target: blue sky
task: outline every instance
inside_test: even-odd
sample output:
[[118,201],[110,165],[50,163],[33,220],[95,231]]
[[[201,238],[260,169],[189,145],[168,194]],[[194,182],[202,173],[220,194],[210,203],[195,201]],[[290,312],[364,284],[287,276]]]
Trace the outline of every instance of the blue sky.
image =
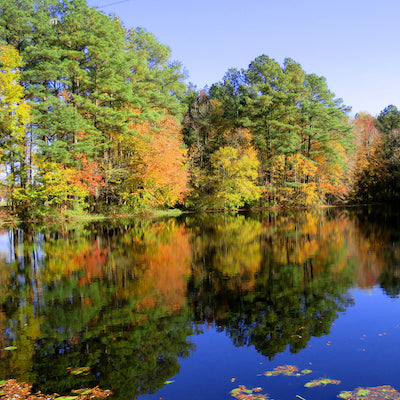
[[400,107],[400,0],[333,0],[329,1],[319,0],[203,0],[199,1],[181,0],[87,0],[88,4],[107,14],[115,13],[128,28],[140,26],[155,35],[158,41],[169,46],[172,52],[171,59],[180,61],[189,74],[188,82],[194,83],[199,89],[220,81],[229,68],[244,68],[259,55],[265,54],[281,63],[288,57],[300,63],[305,71],[326,77],[330,90],[343,99],[345,104],[352,107],[352,114],[363,111],[376,115],[390,103]]

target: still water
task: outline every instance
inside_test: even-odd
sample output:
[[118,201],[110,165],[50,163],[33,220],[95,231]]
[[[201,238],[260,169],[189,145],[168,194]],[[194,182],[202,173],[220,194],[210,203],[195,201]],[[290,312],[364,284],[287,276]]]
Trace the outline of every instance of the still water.
[[[375,207],[278,213],[220,214],[189,215],[176,219],[139,219],[57,226],[24,226],[17,229],[2,229],[0,238],[0,379],[14,378],[34,384],[34,389],[47,393],[68,394],[71,389],[97,386],[114,391],[112,399],[169,400],[276,399],[335,399],[343,391],[388,385],[400,391],[400,213],[386,208]],[[314,380],[322,385],[314,387],[304,386]]]

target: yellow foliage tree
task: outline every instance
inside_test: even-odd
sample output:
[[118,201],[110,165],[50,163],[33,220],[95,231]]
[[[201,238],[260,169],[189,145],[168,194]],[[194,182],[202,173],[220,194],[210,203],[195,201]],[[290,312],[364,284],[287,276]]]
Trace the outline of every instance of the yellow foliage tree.
[[226,146],[220,148],[212,154],[210,159],[212,168],[210,177],[212,189],[210,201],[212,207],[216,208],[231,209],[236,209],[248,203],[253,202],[259,199],[261,193],[260,188],[254,183],[258,175],[257,170],[259,163],[256,156],[256,152],[251,148],[247,149],[242,152],[235,148],[230,146]]
[[24,100],[23,86],[20,83],[20,69],[22,66],[22,59],[16,49],[11,46],[1,44],[0,49],[0,141],[1,145],[0,154],[0,161],[6,165],[6,170],[8,175],[9,189],[13,192],[14,188],[26,188],[28,179],[27,140],[27,125],[30,119],[30,107]]

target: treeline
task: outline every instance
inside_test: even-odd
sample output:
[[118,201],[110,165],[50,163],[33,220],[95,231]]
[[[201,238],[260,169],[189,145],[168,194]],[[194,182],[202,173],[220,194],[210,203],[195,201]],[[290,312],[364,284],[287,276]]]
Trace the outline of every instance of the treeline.
[[353,186],[349,192],[348,200],[355,202],[365,202],[367,203],[375,201],[384,202],[400,200],[400,113],[396,106],[390,104],[375,118],[368,114],[360,112],[352,122],[354,128],[355,144],[355,150],[352,156],[351,161],[350,170],[352,174],[352,182]]
[[234,209],[244,206],[293,205],[310,205],[347,201],[366,201],[396,197],[398,183],[395,164],[396,126],[385,127],[397,110],[392,105],[376,121],[370,116],[361,113],[351,122],[348,116],[349,109],[329,90],[323,77],[305,73],[299,64],[289,58],[281,65],[266,56],[257,57],[246,70],[230,69],[221,82],[199,92],[184,83],[185,74],[181,65],[170,60],[170,49],[141,28],[128,29],[114,16],[108,16],[87,5],[85,0],[3,0],[0,5],[0,161],[4,167],[1,176],[1,197],[17,214],[39,214],[87,209],[92,212],[116,210],[134,212],[177,205],[191,209],[219,208]]
[[7,181],[6,188],[14,209],[20,212],[87,207],[96,212],[103,207],[126,205],[137,208],[161,205],[171,206],[182,199],[187,190],[186,153],[179,124],[184,110],[182,100],[186,88],[181,65],[170,61],[170,49],[157,42],[153,35],[141,29],[126,29],[116,17],[106,16],[94,8],[89,8],[84,0],[59,1],[55,0],[3,0],[0,5],[1,75],[0,91],[1,157],[6,169]]

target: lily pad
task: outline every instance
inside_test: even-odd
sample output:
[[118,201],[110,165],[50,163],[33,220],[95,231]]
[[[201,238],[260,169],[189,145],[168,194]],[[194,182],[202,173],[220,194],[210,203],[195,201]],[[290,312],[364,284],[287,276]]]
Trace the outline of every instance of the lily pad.
[[341,383],[341,381],[339,380],[335,380],[327,378],[320,378],[322,379],[317,379],[306,383],[304,386],[308,388],[311,388],[319,386],[325,386],[329,384],[335,384],[337,385]]
[[385,386],[372,387],[368,387],[364,388],[360,387],[352,391],[342,391],[337,397],[348,400],[396,400],[400,399],[400,393],[393,388],[389,385],[383,385]]

